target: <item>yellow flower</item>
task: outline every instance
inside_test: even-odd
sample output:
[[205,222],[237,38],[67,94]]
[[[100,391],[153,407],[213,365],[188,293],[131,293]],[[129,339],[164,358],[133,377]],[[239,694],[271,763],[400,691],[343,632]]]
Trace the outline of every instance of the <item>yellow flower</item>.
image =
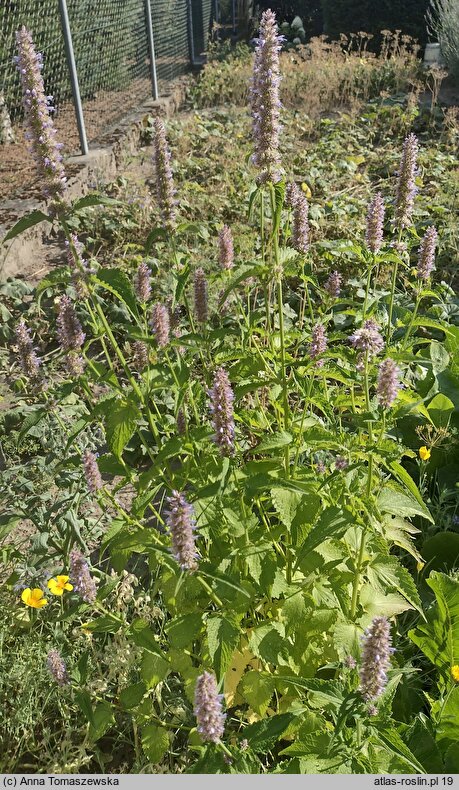
[[301,187],[302,190],[305,194],[308,199],[309,199],[312,197],[312,193],[310,188],[308,184],[306,182],[302,182]]
[[422,461],[427,461],[430,459],[431,455],[431,450],[426,447],[427,446],[422,446],[419,450],[419,455]]
[[54,578],[50,579],[47,584],[49,589],[51,593],[62,597],[64,590],[72,591],[74,586],[69,583],[68,584],[69,576],[65,575],[59,575]]
[[458,682],[459,682],[459,665],[454,665],[451,669],[451,673],[454,680]]
[[45,599],[43,591],[37,588],[31,589],[32,588],[27,588],[22,591],[21,598],[24,604],[33,608],[41,608],[47,604],[47,599]]

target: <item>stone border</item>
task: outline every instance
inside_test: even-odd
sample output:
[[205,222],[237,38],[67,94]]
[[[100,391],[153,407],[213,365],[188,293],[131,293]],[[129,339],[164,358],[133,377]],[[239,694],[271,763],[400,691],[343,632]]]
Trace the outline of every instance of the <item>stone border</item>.
[[[86,156],[79,155],[66,158],[65,163],[68,170],[68,186],[66,194],[69,200],[74,200],[83,196],[90,191],[89,185],[96,176],[110,181],[115,178],[124,156],[138,151],[146,115],[162,115],[170,117],[181,108],[184,102],[188,77],[177,79],[169,87],[171,92],[156,101],[149,99],[108,130]],[[35,256],[43,257],[45,253],[45,245],[53,233],[52,226],[47,223],[42,223],[29,229],[4,246],[1,241],[12,226],[22,217],[34,210],[39,209],[46,212],[46,201],[24,199],[3,201],[1,205],[2,213],[9,215],[7,222],[0,224],[0,283],[21,272],[30,269],[30,262]]]

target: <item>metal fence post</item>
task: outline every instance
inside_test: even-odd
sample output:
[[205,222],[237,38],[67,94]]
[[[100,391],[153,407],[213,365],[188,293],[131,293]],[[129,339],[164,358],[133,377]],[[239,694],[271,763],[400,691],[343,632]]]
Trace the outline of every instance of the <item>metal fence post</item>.
[[81,152],[84,155],[88,154],[88,145],[80,93],[77,70],[75,60],[66,0],[59,0],[59,8],[64,38],[65,48],[74,103],[80,143]]
[[147,29],[147,35],[150,53],[150,68],[153,93],[153,99],[156,101],[159,97],[157,76],[156,67],[155,53],[153,32],[151,7],[150,0],[145,0],[145,10]]
[[188,24],[189,51],[191,64],[192,66],[196,65],[194,42],[193,17],[192,19],[192,0],[187,0]]

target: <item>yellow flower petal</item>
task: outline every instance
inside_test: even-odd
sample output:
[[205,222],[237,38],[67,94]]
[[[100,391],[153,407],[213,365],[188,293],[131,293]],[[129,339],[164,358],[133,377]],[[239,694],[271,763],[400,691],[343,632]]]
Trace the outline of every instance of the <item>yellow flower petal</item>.
[[426,447],[427,446],[422,446],[419,450],[419,455],[421,459],[421,460],[426,461],[430,459],[431,455],[431,450]]
[[59,585],[55,578],[53,578],[49,580],[47,584],[49,589],[51,593],[55,595],[62,596],[63,594],[63,587]]
[[69,576],[67,575],[58,575],[56,578],[57,581],[59,585],[63,587],[68,582],[69,578]]
[[459,682],[459,665],[454,665],[451,669],[451,673],[454,680],[458,682]]
[[69,583],[67,583],[64,585],[64,589],[69,591],[73,590],[73,585]]
[[41,608],[47,604],[47,599],[44,598],[44,594],[42,590],[38,588],[31,589],[27,588],[22,592],[21,597],[22,601],[27,605],[33,608]]

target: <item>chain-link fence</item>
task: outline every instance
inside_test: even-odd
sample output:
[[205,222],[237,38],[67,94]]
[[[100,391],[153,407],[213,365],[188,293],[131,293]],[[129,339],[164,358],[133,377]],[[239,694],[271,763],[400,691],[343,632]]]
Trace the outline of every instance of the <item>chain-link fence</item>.
[[[0,0],[0,157],[3,143],[10,142],[8,136],[22,140],[22,133],[15,128],[22,120],[21,92],[18,76],[12,60],[15,53],[15,32],[22,24],[30,29],[37,48],[44,56],[43,74],[47,93],[53,96],[56,125],[65,144],[66,153],[77,153],[81,146],[75,115],[78,106],[74,80],[72,85],[71,57],[66,42],[69,32],[72,40],[75,66],[81,100],[81,115],[89,142],[95,141],[105,130],[150,96],[167,92],[168,83],[188,70],[205,50],[216,7],[216,0],[66,0]],[[68,14],[68,31],[65,22],[65,6]]]

